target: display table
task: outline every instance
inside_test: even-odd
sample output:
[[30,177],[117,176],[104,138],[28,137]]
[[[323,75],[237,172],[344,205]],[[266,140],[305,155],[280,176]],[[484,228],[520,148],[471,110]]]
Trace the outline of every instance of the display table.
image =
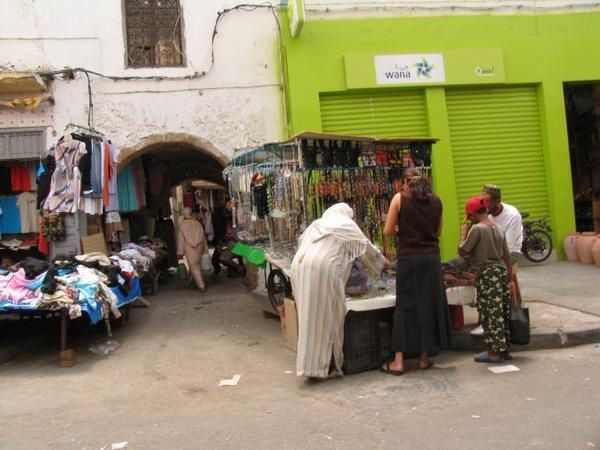
[[[385,294],[376,296],[356,299],[352,297],[346,298],[346,305],[347,311],[368,311],[395,307],[396,301],[396,294]],[[450,287],[446,289],[448,305],[473,305],[475,298],[475,286],[458,286],[456,287]]]
[[[6,315],[11,314],[17,314],[20,316],[27,316],[31,317],[38,316],[43,318],[47,317],[60,316],[60,349],[61,355],[68,351],[67,339],[68,325],[70,319],[69,314],[69,310],[65,308],[54,310],[33,308],[27,305],[18,305],[2,304],[0,307],[0,314]],[[126,296],[116,287],[110,288],[117,298],[117,306],[120,309],[125,307],[125,317],[128,318],[128,306],[135,301],[141,296],[141,284],[138,277],[131,278],[131,286]],[[81,305],[81,310],[86,313],[92,325],[101,321],[103,317],[100,308],[92,308],[86,303]]]

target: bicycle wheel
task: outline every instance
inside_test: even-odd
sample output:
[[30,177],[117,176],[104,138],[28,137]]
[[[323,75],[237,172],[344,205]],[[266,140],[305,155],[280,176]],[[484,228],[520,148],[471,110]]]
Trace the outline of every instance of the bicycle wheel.
[[272,269],[268,275],[267,284],[267,288],[269,300],[273,308],[277,311],[279,306],[283,305],[283,300],[285,296],[291,296],[291,287],[284,273],[279,269]]
[[548,259],[552,253],[553,245],[550,235],[544,230],[536,229],[538,230],[532,230],[528,236],[523,249],[524,255],[529,261],[536,263],[540,263]]

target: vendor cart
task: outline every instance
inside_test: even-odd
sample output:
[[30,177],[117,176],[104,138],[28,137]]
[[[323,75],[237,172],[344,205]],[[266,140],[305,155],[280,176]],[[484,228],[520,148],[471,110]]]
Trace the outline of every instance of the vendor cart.
[[428,177],[431,173],[431,150],[436,138],[382,138],[303,132],[284,142],[269,144],[242,153],[234,158],[224,172],[229,184],[229,190],[235,200],[234,215],[234,226],[241,230],[237,236],[251,245],[262,241],[266,260],[268,264],[266,284],[271,305],[276,312],[283,303],[283,298],[292,294],[289,271],[298,239],[304,229],[330,206],[342,201],[350,205],[354,211],[355,220],[369,239],[391,260],[395,259],[395,238],[385,238],[382,231],[391,199],[398,189],[404,168],[417,167]]
[[[404,169],[416,167],[426,176],[431,176],[431,152],[435,138],[387,138],[381,139],[359,136],[346,136],[307,132],[279,144],[269,144],[235,157],[224,173],[229,183],[229,190],[235,200],[234,217],[238,237],[249,245],[261,248],[264,253],[266,284],[270,304],[274,312],[280,313],[285,298],[294,298],[290,277],[291,263],[297,247],[297,241],[306,227],[332,205],[339,202],[346,202],[354,210],[354,219],[367,237],[393,262],[396,258],[396,239],[383,236],[383,229],[392,196],[398,191]],[[345,327],[345,374],[376,368],[381,360],[380,326],[383,321],[390,321],[396,301],[394,274],[369,280],[370,290],[360,297],[348,297],[346,301],[347,313]],[[447,290],[450,303],[462,305],[473,303],[473,286],[449,286]]]

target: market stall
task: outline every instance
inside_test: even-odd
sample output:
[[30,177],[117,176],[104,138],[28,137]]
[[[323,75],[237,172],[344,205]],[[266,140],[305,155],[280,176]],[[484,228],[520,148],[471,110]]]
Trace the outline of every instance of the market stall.
[[[399,189],[399,183],[404,169],[415,167],[427,176],[431,176],[431,151],[435,138],[393,138],[379,139],[357,136],[346,136],[316,133],[302,133],[288,141],[276,144],[269,144],[247,151],[233,159],[224,173],[234,202],[233,216],[239,242],[233,252],[246,258],[261,261],[255,253],[263,251],[267,291],[273,310],[281,313],[286,303],[284,299],[293,297],[290,279],[290,266],[297,247],[297,240],[304,229],[330,206],[343,201],[353,209],[355,220],[366,236],[392,261],[396,259],[396,239],[383,236],[384,224],[392,197]],[[347,298],[345,358],[346,373],[375,368],[379,362],[379,320],[391,311],[395,305],[395,274],[391,272],[378,277],[370,276],[363,290]],[[472,288],[446,277],[446,285],[450,301],[457,304],[472,303]]]
[[109,337],[111,333],[109,318],[120,318],[122,307],[128,314],[128,305],[139,298],[142,292],[156,293],[159,274],[168,268],[168,247],[160,238],[137,237],[135,243],[123,236],[125,229],[119,210],[124,197],[129,198],[127,189],[120,193],[117,172],[118,149],[101,133],[89,128],[68,124],[63,135],[48,151],[38,149],[38,159],[0,163],[3,175],[0,222],[2,260],[0,270],[0,315],[41,317],[61,316],[61,348],[63,364],[71,364],[67,346],[67,329],[69,320],[85,316],[92,325],[104,321]]
[[287,270],[295,253],[297,240],[304,229],[330,206],[342,201],[350,205],[354,212],[355,220],[364,233],[391,260],[395,259],[395,239],[383,237],[383,227],[391,199],[397,190],[404,168],[417,167],[428,177],[431,172],[431,148],[436,138],[390,138],[380,139],[358,136],[347,136],[307,132],[281,143],[268,144],[246,152],[234,158],[224,172],[232,196],[235,200],[233,209],[234,227],[240,240],[264,250],[267,263],[274,269],[269,271],[267,286],[274,307],[280,306],[289,285]]

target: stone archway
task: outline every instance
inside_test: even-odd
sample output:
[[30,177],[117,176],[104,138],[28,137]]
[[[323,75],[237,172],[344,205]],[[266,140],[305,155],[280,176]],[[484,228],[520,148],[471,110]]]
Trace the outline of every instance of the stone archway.
[[220,150],[208,141],[193,135],[185,133],[176,133],[171,133],[155,134],[147,136],[134,145],[121,148],[119,155],[119,166],[123,167],[136,158],[153,151],[161,147],[175,146],[179,145],[194,149],[209,156],[218,162],[222,167],[226,166],[229,158]]
[[169,170],[172,185],[180,184],[185,179],[204,179],[211,182],[223,185],[222,171],[228,162],[228,157],[211,143],[201,138],[185,133],[165,133],[147,136],[135,145],[122,148],[119,154],[119,171],[138,158],[155,158],[163,161]]

